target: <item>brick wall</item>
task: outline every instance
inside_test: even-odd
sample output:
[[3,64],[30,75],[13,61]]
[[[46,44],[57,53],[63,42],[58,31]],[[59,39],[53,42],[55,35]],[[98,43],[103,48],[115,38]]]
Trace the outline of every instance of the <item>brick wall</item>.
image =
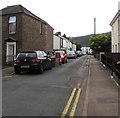
[[[52,32],[48,33],[49,34],[46,39],[46,31],[45,24],[43,24],[43,23],[36,19],[34,19],[34,18],[23,13],[22,18],[22,24],[23,22],[22,27],[22,50],[45,50],[46,52],[46,48],[48,51],[51,47],[52,49],[51,42]],[[40,32],[40,24],[42,23],[42,35]],[[50,40],[47,40],[49,36]],[[50,29],[48,32],[51,31]]]
[[[9,38],[10,37],[14,38],[15,40],[16,38],[17,44],[17,49],[21,48],[21,44],[22,32],[21,33],[22,29],[22,26],[21,28],[22,24],[21,19],[21,14],[12,14],[10,15],[3,15],[2,18],[2,65],[5,66],[6,64],[6,44],[5,40]],[[9,34],[8,28],[9,24],[8,26],[8,21],[10,16],[16,16],[17,17],[16,32],[15,34]]]
[[[17,47],[17,53],[21,51],[30,50],[37,50],[52,51],[53,49],[53,28],[50,26],[45,22],[44,23],[41,21],[35,18],[34,15],[29,15],[24,12],[20,12],[16,13],[12,13],[8,15],[8,14],[3,15],[2,18],[2,61],[3,59],[2,63],[4,67],[6,64],[6,44],[5,40],[11,37],[12,38],[14,38],[17,42],[16,41]],[[16,32],[15,34],[9,34],[8,27],[8,20],[10,16],[15,16],[17,17],[17,21]],[[40,25],[42,22],[42,35],[40,32]],[[47,25],[47,29],[46,27]]]
[[48,51],[52,51],[53,49],[53,28],[51,26],[47,25],[46,31],[47,29],[46,38],[46,49],[44,50]]

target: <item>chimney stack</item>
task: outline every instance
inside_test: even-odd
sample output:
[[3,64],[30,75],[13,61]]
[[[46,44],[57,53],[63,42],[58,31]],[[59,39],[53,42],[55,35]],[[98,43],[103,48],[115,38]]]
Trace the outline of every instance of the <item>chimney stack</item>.
[[96,35],[96,18],[94,18],[94,35]]

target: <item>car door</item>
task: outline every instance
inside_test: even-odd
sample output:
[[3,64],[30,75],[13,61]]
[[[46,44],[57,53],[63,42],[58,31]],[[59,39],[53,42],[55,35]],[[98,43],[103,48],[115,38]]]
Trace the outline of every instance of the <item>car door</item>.
[[49,65],[48,58],[47,59],[47,54],[43,51],[41,51],[43,59],[44,68],[47,69],[48,69]]

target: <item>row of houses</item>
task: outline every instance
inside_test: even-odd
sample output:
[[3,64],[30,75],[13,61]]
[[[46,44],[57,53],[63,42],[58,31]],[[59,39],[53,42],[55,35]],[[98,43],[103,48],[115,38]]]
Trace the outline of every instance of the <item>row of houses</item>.
[[56,49],[75,50],[76,50],[76,45],[70,42],[68,37],[66,37],[66,35],[61,36],[61,34],[54,34],[54,28],[51,26],[45,21],[32,13],[21,5],[15,5],[13,6],[8,6],[0,11],[1,12],[0,17],[0,18],[2,25],[0,28],[2,28],[2,65],[3,67],[7,65],[14,60],[17,54],[22,51],[31,50],[31,51],[36,50],[52,51]]
[[61,32],[57,32],[54,34],[53,41],[53,45],[54,43],[53,48],[55,50],[65,50],[66,52],[70,50],[72,50],[76,51],[76,45],[72,42],[70,41],[70,37],[68,37],[64,34],[62,37]]

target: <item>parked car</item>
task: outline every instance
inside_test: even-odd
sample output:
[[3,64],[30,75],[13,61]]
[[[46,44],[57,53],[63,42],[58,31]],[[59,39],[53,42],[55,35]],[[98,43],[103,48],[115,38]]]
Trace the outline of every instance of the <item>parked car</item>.
[[47,51],[46,54],[51,58],[55,56],[54,53],[54,51]]
[[65,51],[55,51],[55,53],[60,53],[60,59],[61,63],[64,63],[62,64],[67,63],[67,53],[66,55]]
[[77,53],[76,55],[75,51],[68,51],[67,53],[67,57],[70,58],[77,58]]
[[82,55],[82,51],[78,50],[77,52],[76,50],[77,57],[83,56]]
[[52,69],[52,62],[51,60],[44,51],[26,51],[24,52],[20,52],[17,56],[14,62],[14,69],[16,74],[18,74],[22,71],[27,70],[35,70],[39,72],[40,73],[44,73],[42,72],[46,69]]

